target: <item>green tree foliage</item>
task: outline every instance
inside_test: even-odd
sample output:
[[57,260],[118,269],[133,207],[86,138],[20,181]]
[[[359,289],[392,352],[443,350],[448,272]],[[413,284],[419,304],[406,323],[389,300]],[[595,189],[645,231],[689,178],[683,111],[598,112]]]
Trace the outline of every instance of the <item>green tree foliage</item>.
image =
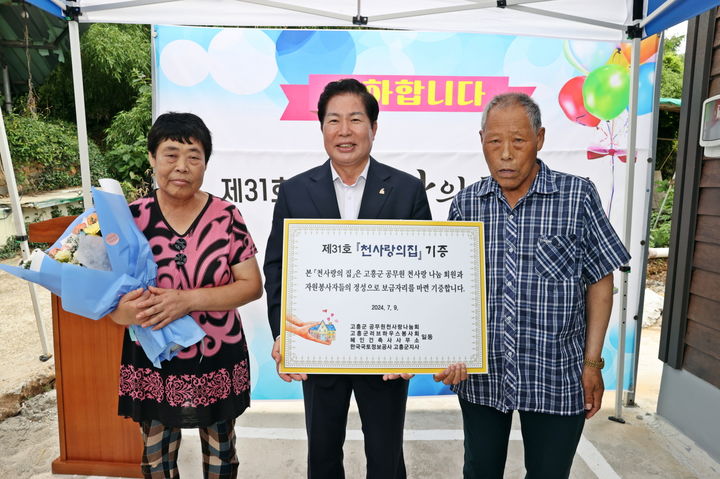
[[682,86],[684,66],[684,53],[679,53],[678,49],[685,36],[683,34],[665,39],[664,44],[662,68],[661,89],[661,97],[670,98],[681,98],[682,94]]
[[[92,24],[81,37],[81,47],[86,113],[89,136],[100,145],[105,160],[99,160],[100,153],[95,145],[91,146],[98,156],[95,163],[102,163],[106,175],[118,179],[132,198],[138,195],[149,185],[145,138],[151,125],[152,97],[150,81],[150,28],[146,25]],[[54,123],[75,123],[75,112],[71,64],[70,60],[58,66],[38,90],[38,108]]]
[[671,218],[674,199],[674,182],[671,180],[662,180],[656,186],[656,190],[664,197],[666,194],[668,196],[662,204],[660,209],[652,212],[650,226],[650,247],[669,247],[671,227]]
[[[665,199],[660,210],[652,212],[650,226],[650,247],[669,247],[671,224],[671,218],[674,196],[674,176],[677,151],[677,141],[679,125],[679,113],[661,110],[658,119],[658,138],[656,150],[656,169],[661,171],[662,179],[655,187],[655,191]],[[660,96],[664,98],[681,98],[684,63],[684,54],[677,52],[684,36],[675,36],[665,39],[664,44]]]
[[[139,94],[139,86],[134,80],[140,76],[150,77],[150,33],[148,25],[92,24],[81,38],[81,49],[87,121],[90,135],[97,139],[102,138],[104,131],[118,112],[129,110],[133,107]],[[45,109],[49,117],[71,122],[75,122],[74,96],[71,69],[71,62],[67,61],[59,65],[38,90],[38,104],[41,109]]]
[[[80,168],[78,146],[75,126],[61,121],[44,119],[35,115],[25,115],[11,114],[4,117],[14,170],[19,190],[25,194],[77,186],[80,186]],[[90,168],[93,181],[108,175],[108,170],[103,156],[97,146],[91,141],[89,145]]]
[[[664,179],[671,179],[674,173],[677,150],[677,138],[679,126],[679,112],[659,111],[656,169],[660,170]],[[665,39],[664,44],[660,96],[664,98],[681,98],[684,63],[684,53],[677,53],[684,36],[680,35]]]
[[137,197],[150,187],[150,166],[147,159],[147,147],[146,139],[152,120],[152,95],[151,86],[147,78],[138,73],[134,82],[138,91],[138,95],[134,105],[129,110],[120,112],[114,117],[110,126],[106,129],[105,143],[108,148],[106,157],[112,176],[122,182],[128,197]]

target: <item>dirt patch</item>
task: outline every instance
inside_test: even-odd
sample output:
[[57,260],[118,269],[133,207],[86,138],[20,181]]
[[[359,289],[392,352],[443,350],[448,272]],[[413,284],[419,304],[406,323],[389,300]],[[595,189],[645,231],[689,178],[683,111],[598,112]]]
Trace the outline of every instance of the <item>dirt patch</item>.
[[658,281],[663,283],[666,281],[667,269],[667,258],[654,258],[648,260],[647,275],[648,280]]
[[653,258],[648,260],[646,280],[646,287],[652,289],[654,292],[664,296],[665,292],[665,286],[667,274],[667,258]]
[[55,380],[55,374],[54,373],[29,378],[23,385],[19,393],[7,393],[0,396],[0,421],[19,414],[22,408],[22,403],[27,399],[48,391],[54,388]]

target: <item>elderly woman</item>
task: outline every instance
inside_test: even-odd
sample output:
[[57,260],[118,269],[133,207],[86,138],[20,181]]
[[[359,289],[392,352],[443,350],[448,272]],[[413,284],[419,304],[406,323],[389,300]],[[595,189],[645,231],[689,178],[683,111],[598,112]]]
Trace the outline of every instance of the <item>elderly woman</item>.
[[129,417],[140,424],[144,446],[142,469],[145,478],[177,477],[177,453],[181,437],[181,428],[199,428],[202,445],[204,477],[236,477],[238,462],[235,452],[234,421],[250,404],[250,382],[248,349],[237,307],[261,297],[261,278],[255,257],[256,248],[241,215],[234,205],[200,190],[212,148],[210,132],[200,118],[190,113],[166,113],[157,118],[148,135],[148,154],[158,188],[149,195],[129,205],[136,223],[149,241],[158,267],[157,287],[133,291],[124,296],[110,317],[119,324],[137,324],[158,329],[189,313],[207,334],[202,341],[183,350],[172,360],[163,362],[161,369],[154,368],[138,345],[126,331],[122,353],[119,396],[119,415]]

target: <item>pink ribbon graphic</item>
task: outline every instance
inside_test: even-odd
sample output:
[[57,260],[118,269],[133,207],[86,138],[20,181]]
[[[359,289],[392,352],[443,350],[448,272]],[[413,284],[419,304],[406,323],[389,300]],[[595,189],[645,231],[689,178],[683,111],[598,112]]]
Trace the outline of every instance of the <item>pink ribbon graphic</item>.
[[589,147],[587,150],[587,159],[590,160],[601,158],[607,156],[616,157],[623,162],[627,162],[627,150],[623,149],[608,148],[598,147]]
[[288,104],[280,120],[289,121],[317,121],[316,107],[319,96],[327,83],[341,79],[351,77],[363,82],[377,99],[382,111],[435,112],[482,112],[486,104],[497,94],[509,92],[521,92],[532,95],[536,87],[509,87],[509,77],[446,76],[406,75],[309,75],[308,85],[288,84],[280,85],[288,99]]

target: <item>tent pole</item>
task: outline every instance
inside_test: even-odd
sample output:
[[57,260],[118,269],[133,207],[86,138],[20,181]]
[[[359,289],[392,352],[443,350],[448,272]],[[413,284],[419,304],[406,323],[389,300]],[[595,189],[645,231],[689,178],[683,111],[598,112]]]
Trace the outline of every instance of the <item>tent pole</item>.
[[72,72],[74,91],[78,142],[81,172],[82,185],[84,205],[86,209],[92,207],[92,200],[90,191],[91,179],[89,164],[89,155],[86,119],[82,69],[80,47],[79,26],[77,20],[69,20],[68,25],[72,63]]
[[[180,1],[178,0],[124,0],[120,1],[113,1],[95,5],[84,5],[81,10],[86,13],[108,10],[152,5],[164,3],[172,3]],[[63,11],[67,7],[62,7]]]
[[7,113],[12,113],[12,101],[10,84],[9,71],[8,66],[5,64],[2,69],[3,71],[3,86],[5,101],[5,105]]
[[310,8],[283,2],[279,2],[272,0],[236,0],[242,3],[256,4],[295,12],[304,13],[340,20],[352,21],[352,17],[345,14],[340,14],[332,12]]
[[50,0],[51,2],[52,3],[56,5],[62,11],[63,11],[68,7],[63,1],[59,0]]
[[645,27],[649,23],[659,16],[668,8],[678,1],[676,0],[668,0],[658,7],[651,13],[640,22],[640,27]]
[[508,5],[506,8],[527,13],[537,15],[560,19],[590,25],[622,31],[626,28],[624,25],[607,22],[578,16],[543,10],[531,7],[527,7],[522,5]]
[[[635,398],[638,386],[638,376],[641,342],[643,334],[642,321],[645,311],[644,305],[647,277],[647,271],[650,242],[652,203],[655,195],[654,178],[655,167],[657,163],[657,144],[659,115],[659,104],[662,69],[656,66],[654,86],[654,93],[652,111],[652,130],[650,148],[650,156],[647,160],[648,168],[646,179],[646,183],[649,187],[645,195],[645,219],[646,223],[643,235],[644,240],[641,244],[642,255],[641,268],[641,276],[639,292],[636,327],[635,344],[632,380],[631,387],[626,397],[625,407],[636,406]],[[662,33],[658,49],[658,55],[662,55],[665,39]],[[659,210],[662,211],[667,194]]]
[[[5,175],[7,187],[11,202],[13,218],[17,234],[16,238],[20,239],[21,252],[24,260],[29,259],[30,255],[27,234],[25,229],[16,181],[14,173],[2,111],[0,107],[0,154]],[[33,283],[28,282],[29,289],[35,317],[42,350],[42,354],[39,359],[46,362],[51,356],[48,349],[45,330],[43,325],[35,288]]]
[[[372,15],[372,21],[381,21],[437,14],[446,13],[451,13],[464,11],[497,8],[497,0],[472,0],[472,3],[461,5],[431,8],[421,10],[409,11],[405,11],[386,14]],[[529,3],[545,2],[548,0],[507,0],[506,8],[510,8],[514,5]]]
[[[637,103],[639,83],[640,46],[641,38],[632,38],[632,56],[630,82],[629,111],[630,125],[629,125],[627,166],[625,188],[623,242],[628,251],[631,249],[632,213],[634,187],[638,106]],[[609,419],[623,424],[625,421],[622,416],[622,405],[624,389],[625,353],[626,330],[628,313],[628,279],[630,272],[630,266],[626,265],[621,268],[622,279],[620,286],[621,307],[618,337],[616,384],[615,414]]]

